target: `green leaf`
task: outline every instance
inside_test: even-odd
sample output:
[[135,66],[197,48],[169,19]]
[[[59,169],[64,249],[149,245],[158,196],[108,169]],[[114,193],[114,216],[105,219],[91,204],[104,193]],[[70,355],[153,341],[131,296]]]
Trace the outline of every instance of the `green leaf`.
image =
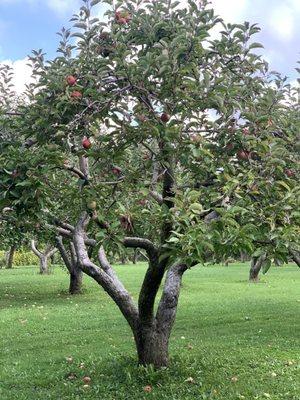
[[249,49],[258,48],[263,48],[265,47],[261,44],[257,42],[253,42],[255,43],[251,43],[249,47]]
[[92,0],[90,4],[91,8],[92,7],[100,3],[101,0]]

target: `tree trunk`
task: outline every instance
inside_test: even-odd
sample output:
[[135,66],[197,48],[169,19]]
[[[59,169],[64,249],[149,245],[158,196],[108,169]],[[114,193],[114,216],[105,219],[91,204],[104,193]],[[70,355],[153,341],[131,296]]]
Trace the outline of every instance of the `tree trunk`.
[[45,251],[44,253],[43,253],[37,249],[37,248],[33,239],[31,242],[31,248],[34,254],[39,258],[40,270],[40,274],[44,275],[49,273],[48,264],[48,258],[52,258],[50,257],[55,253],[57,249],[53,248],[52,250],[51,247],[52,246],[48,246]]
[[134,249],[132,261],[134,265],[135,264],[137,263],[138,255],[137,249]]
[[70,278],[69,293],[73,295],[75,294],[79,294],[81,293],[82,283],[82,272],[79,268],[78,270],[77,265],[76,268],[75,266],[70,274]]
[[44,275],[49,273],[48,266],[48,257],[47,257],[44,256],[39,258],[40,262],[40,274],[43,275]]
[[293,260],[297,265],[299,268],[300,266],[300,253],[294,250],[290,250],[291,255]]
[[100,246],[98,256],[99,266],[89,259],[86,244],[86,229],[91,217],[85,212],[83,212],[74,230],[74,242],[79,268],[94,279],[108,294],[119,308],[129,324],[134,335],[138,356],[139,363],[143,365],[152,365],[156,368],[168,366],[168,348],[170,335],[175,319],[179,296],[182,277],[188,266],[184,264],[175,264],[168,269],[161,297],[157,309],[156,315],[154,315],[154,302],[164,274],[163,266],[159,263],[158,250],[151,241],[143,238],[128,237],[123,240],[124,246],[130,248],[141,248],[146,251],[149,259],[149,266],[142,287],[137,308],[130,294],[121,283],[106,257],[104,247]]
[[169,358],[168,353],[169,335],[159,331],[153,327],[139,328],[135,336],[135,340],[137,351],[139,364],[145,366],[152,365],[156,368],[164,367],[168,365]]
[[259,257],[253,257],[251,261],[251,266],[249,276],[249,281],[255,283],[257,283],[259,280],[259,273],[261,269],[266,258],[266,255],[262,255]]
[[182,277],[187,268],[186,264],[176,264],[169,268],[164,285],[162,295],[158,307],[156,315],[152,323],[143,323],[140,317],[140,323],[135,335],[135,339],[137,350],[139,363],[142,365],[148,365],[152,364],[155,368],[159,368],[167,366],[169,361],[168,351],[170,335],[175,321],[176,314],[180,292]]
[[69,254],[64,245],[62,237],[58,236],[56,240],[57,247],[63,260],[66,267],[70,275],[69,293],[73,295],[74,294],[80,294],[82,285],[82,271],[79,266],[74,245],[71,241],[69,244]]
[[12,269],[13,267],[13,259],[16,249],[16,244],[15,244],[11,246],[7,255],[7,264],[6,268],[8,269]]

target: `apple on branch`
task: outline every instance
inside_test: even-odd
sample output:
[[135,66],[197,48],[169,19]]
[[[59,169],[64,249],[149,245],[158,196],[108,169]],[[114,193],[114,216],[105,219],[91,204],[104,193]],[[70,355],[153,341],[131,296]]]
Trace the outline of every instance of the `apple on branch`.
[[113,166],[112,171],[113,174],[117,176],[118,176],[122,173],[122,169],[121,168],[117,166]]
[[73,75],[69,75],[68,77],[67,75],[66,81],[69,86],[74,86],[76,84],[77,80]]
[[170,115],[167,113],[165,112],[161,114],[160,118],[163,123],[167,123],[170,119]]
[[74,100],[78,100],[82,99],[82,93],[79,91],[75,90],[71,93],[70,97]]
[[82,147],[85,149],[90,149],[92,145],[92,144],[89,138],[88,137],[84,137],[82,141]]
[[249,160],[250,157],[250,153],[247,151],[243,150],[239,150],[237,153],[237,158],[240,160],[245,161]]

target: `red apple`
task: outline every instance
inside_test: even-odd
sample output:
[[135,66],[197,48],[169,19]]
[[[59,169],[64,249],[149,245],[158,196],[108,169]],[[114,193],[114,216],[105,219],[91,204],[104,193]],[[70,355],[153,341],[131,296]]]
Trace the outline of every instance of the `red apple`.
[[68,85],[70,86],[74,86],[76,84],[77,80],[74,76],[71,75],[67,77],[66,80]]
[[117,20],[118,24],[122,25],[127,24],[127,19],[122,17]]
[[120,11],[116,11],[115,14],[115,19],[118,20],[122,17],[122,15]]
[[88,149],[90,149],[92,145],[92,144],[89,138],[85,137],[84,137],[82,141],[82,144],[83,148]]
[[294,171],[290,169],[286,169],[285,172],[286,176],[290,178],[294,176],[295,175]]
[[239,150],[237,153],[237,157],[240,161],[241,160],[245,161],[249,159],[249,152],[243,150]]
[[247,136],[248,135],[250,134],[250,131],[248,127],[244,127],[246,128],[243,128],[243,134]]
[[234,147],[233,143],[228,143],[225,147],[225,149],[229,151],[233,149]]
[[170,119],[170,115],[164,112],[165,113],[162,113],[160,118],[162,122],[167,123]]
[[76,100],[80,100],[82,97],[82,93],[79,91],[76,90],[72,92],[70,96],[71,96],[72,99]]
[[141,199],[140,198],[139,203],[141,206],[145,206],[147,203],[147,199]]
[[115,165],[112,169],[112,173],[115,175],[120,175],[122,171],[121,168],[120,168],[116,166]]
[[116,11],[115,14],[115,18],[118,24],[126,24],[131,20],[131,16],[128,11]]

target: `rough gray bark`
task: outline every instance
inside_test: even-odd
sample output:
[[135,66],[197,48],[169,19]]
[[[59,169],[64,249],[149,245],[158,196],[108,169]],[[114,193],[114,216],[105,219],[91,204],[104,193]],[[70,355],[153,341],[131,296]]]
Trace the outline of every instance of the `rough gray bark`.
[[6,268],[8,269],[12,269],[13,267],[13,259],[17,246],[16,244],[15,244],[11,246],[7,254],[7,261]]
[[252,282],[257,283],[259,280],[259,273],[266,259],[266,255],[264,254],[258,257],[253,257],[251,261],[251,264],[249,276],[249,281]]
[[34,254],[39,258],[40,274],[44,275],[45,274],[49,274],[48,263],[49,258],[51,258],[57,250],[56,248],[52,248],[51,246],[47,246],[44,253],[43,253],[37,249],[37,248],[33,239],[31,242],[31,248]]
[[63,243],[62,237],[58,236],[60,237],[56,237],[56,241],[57,247],[63,260],[65,265],[68,270],[70,276],[69,293],[73,295],[81,293],[82,285],[82,272],[78,264],[73,242],[69,242],[69,255]]
[[155,318],[152,320],[151,324],[146,325],[142,323],[137,333],[136,343],[139,361],[140,364],[144,365],[153,364],[154,366],[159,368],[168,365],[169,359],[168,351],[169,345],[169,339],[175,320],[181,286],[182,277],[187,268],[186,264],[174,264],[168,271],[165,282],[162,295],[160,300]]
[[[86,213],[83,213],[74,231],[74,242],[79,265],[82,270],[91,277],[107,292],[117,305],[131,327],[135,340],[139,363],[145,365],[153,364],[157,368],[168,365],[168,345],[171,332],[175,319],[182,277],[187,268],[186,264],[177,264],[172,266],[168,271],[164,285],[163,292],[158,307],[156,315],[152,312],[151,317],[149,317],[148,309],[145,316],[143,307],[138,309],[130,295],[118,278],[114,270],[108,261],[103,247],[100,247],[98,255],[99,266],[92,262],[88,256],[85,240],[85,230],[90,218]],[[158,252],[151,241],[145,239],[132,237],[130,238],[125,238],[124,243],[126,247],[146,249],[150,262],[154,263],[158,261]],[[154,290],[156,290],[156,281],[154,285]]]
[[136,328],[138,320],[138,312],[132,298],[118,278],[115,272],[108,262],[103,248],[101,246],[100,248],[98,256],[100,267],[99,267],[93,262],[89,258],[85,242],[85,229],[90,219],[88,215],[84,211],[76,226],[74,232],[74,243],[78,260],[78,265],[86,274],[90,276],[107,292],[117,305],[126,319],[132,329]]
[[293,260],[297,265],[299,268],[300,266],[300,253],[296,251],[291,249],[290,252],[291,256]]

